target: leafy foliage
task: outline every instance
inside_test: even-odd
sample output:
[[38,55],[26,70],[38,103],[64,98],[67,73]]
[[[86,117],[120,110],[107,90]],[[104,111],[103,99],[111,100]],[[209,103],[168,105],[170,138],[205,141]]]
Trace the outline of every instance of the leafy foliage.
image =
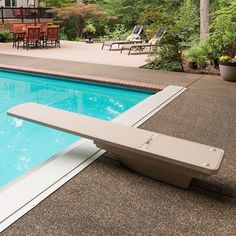
[[180,45],[181,40],[179,36],[173,31],[169,32],[165,34],[159,45],[158,44],[150,55],[150,57],[153,62],[150,67],[150,68],[174,71],[183,71],[183,59],[182,55],[181,44]]
[[123,24],[117,24],[114,30],[113,31],[107,26],[105,26],[105,33],[101,39],[102,41],[113,40],[111,39],[118,40],[122,40],[126,39],[131,32],[127,31],[127,30]]
[[10,30],[0,30],[0,42],[10,42],[12,39],[12,35]]
[[202,68],[205,67],[207,59],[207,54],[206,49],[205,49],[203,44],[199,43],[195,43],[191,48],[189,51],[188,55],[188,59],[189,58],[191,62],[195,62],[197,64],[198,68]]
[[127,0],[105,0],[103,4],[103,9],[111,16],[112,16],[116,18],[116,24],[122,24],[126,26],[128,28],[133,28],[133,25],[136,24],[138,15],[136,15],[136,10],[138,2],[139,1]]
[[76,1],[72,0],[46,0],[45,3],[46,6],[49,7],[60,7],[72,4]]
[[181,44],[186,47],[189,47],[193,41],[196,41],[199,37],[200,32],[199,31],[200,26],[199,25],[200,20],[199,17],[199,10],[197,6],[194,2],[193,0],[187,0],[183,2],[183,3],[180,7],[177,17],[176,22],[176,27],[178,28],[178,32],[179,36],[181,39]]
[[[164,26],[167,32],[161,42],[151,55],[153,62],[150,67],[159,69],[178,70],[182,70],[183,60],[189,60],[197,63],[198,67],[202,67],[207,63],[217,63],[218,58],[222,55],[227,54],[234,57],[236,49],[236,0],[211,0],[210,3],[211,22],[207,40],[201,44],[199,42],[200,28],[200,1],[192,0],[94,0],[83,0],[84,4],[77,6],[74,0],[47,0],[47,6],[55,6],[59,8],[56,11],[59,17],[65,21],[64,26],[64,34],[71,40],[82,36],[83,30],[91,24],[96,30],[96,35],[104,40],[113,39],[124,39],[133,27],[138,24],[142,25],[147,39],[151,38],[160,26]],[[186,52],[187,58],[182,55]]]
[[[179,5],[175,2],[165,3],[165,7],[167,7],[168,11],[164,13],[158,7],[156,8],[160,10],[155,12],[155,17],[159,17],[161,24],[165,26],[167,32],[164,37],[159,46],[160,51],[156,51],[156,54],[159,54],[155,59],[153,63],[156,69],[161,69],[179,71],[183,71],[183,50],[189,47],[192,41],[199,37],[199,18],[196,4],[191,0],[187,0]],[[171,11],[173,17],[170,17]],[[176,7],[178,7],[178,11],[177,12]]]
[[208,61],[209,61],[216,66],[218,66],[218,62],[219,58],[223,55],[228,55],[233,58],[236,53],[236,16],[235,14],[236,10],[236,2],[226,0],[222,0],[218,10],[211,14],[212,20],[209,31],[209,36],[205,43],[201,45],[194,44],[190,50],[189,54],[189,58],[194,61],[200,66]]
[[228,54],[233,57],[235,56],[236,50],[236,13],[235,15],[236,9],[236,1],[229,1],[223,0],[222,3],[224,7],[223,7],[212,14],[212,22],[210,30],[210,36],[209,41],[214,44],[215,48],[219,53],[224,54]]
[[75,24],[76,33],[77,37],[81,37],[84,29],[86,20],[90,19],[91,18],[96,19],[107,16],[106,15],[106,13],[102,10],[100,6],[96,4],[72,4],[74,5],[67,6],[60,8],[56,8],[53,10],[57,15],[60,18],[68,21],[69,20],[70,22]]
[[96,28],[92,25],[94,24],[89,23],[91,24],[87,24],[83,30],[83,33],[87,33],[94,34],[96,33]]

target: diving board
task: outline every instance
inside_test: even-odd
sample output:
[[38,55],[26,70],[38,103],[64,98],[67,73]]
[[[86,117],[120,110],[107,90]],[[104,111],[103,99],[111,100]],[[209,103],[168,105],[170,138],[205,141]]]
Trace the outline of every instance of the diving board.
[[45,126],[93,140],[97,147],[111,152],[120,158],[121,161],[130,168],[149,177],[163,181],[180,187],[187,188],[193,178],[203,175],[210,175],[217,174],[222,162],[224,153],[222,149],[177,138],[145,130],[131,127],[78,114],[35,103],[25,103],[12,108],[7,111],[7,114],[18,118],[23,119]]

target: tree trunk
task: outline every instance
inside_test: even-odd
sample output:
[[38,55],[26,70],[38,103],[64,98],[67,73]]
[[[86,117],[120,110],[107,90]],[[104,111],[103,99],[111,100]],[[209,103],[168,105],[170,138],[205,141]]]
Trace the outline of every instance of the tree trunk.
[[207,36],[207,31],[210,23],[209,14],[209,4],[210,0],[200,0],[200,41],[202,42],[206,40]]
[[83,31],[85,23],[84,24],[84,19],[79,16],[77,17],[76,30],[77,38],[82,38]]

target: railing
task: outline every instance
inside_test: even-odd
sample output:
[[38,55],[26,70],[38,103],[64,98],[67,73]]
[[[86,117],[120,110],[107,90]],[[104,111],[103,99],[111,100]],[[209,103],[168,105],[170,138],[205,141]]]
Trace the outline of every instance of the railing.
[[49,8],[34,8],[16,7],[0,7],[0,19],[2,24],[4,24],[5,20],[10,19],[20,19],[23,24],[24,22],[24,20],[27,19],[33,19],[36,21],[40,22],[40,19],[43,18],[53,18],[54,16],[54,14],[50,12],[47,11],[51,9]]

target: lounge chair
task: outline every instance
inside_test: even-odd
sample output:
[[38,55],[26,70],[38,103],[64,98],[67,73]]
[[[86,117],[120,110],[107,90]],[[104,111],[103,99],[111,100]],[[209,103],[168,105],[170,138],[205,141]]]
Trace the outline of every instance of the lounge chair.
[[217,173],[222,162],[224,151],[221,149],[169,136],[131,127],[90,117],[34,103],[26,103],[14,107],[7,111],[8,115],[23,119],[52,128],[93,140],[97,147],[111,152],[118,156],[122,162],[130,168],[145,175],[180,187],[187,188],[193,178],[202,175],[211,175]]
[[148,43],[143,43],[127,44],[123,44],[123,45],[120,52],[121,54],[123,51],[124,50],[129,50],[128,55],[130,55],[131,51],[134,50],[138,50],[140,51],[146,48],[149,48],[149,52],[154,46],[156,46],[164,35],[165,31],[164,27],[160,27],[154,36],[154,37],[151,38]]
[[102,49],[103,51],[104,46],[108,46],[109,47],[109,51],[111,51],[113,46],[116,45],[118,45],[118,47],[123,44],[136,43],[140,43],[143,41],[140,39],[140,35],[142,31],[142,26],[136,25],[133,30],[131,34],[131,35],[128,36],[126,40],[111,41],[107,41],[103,42]]

